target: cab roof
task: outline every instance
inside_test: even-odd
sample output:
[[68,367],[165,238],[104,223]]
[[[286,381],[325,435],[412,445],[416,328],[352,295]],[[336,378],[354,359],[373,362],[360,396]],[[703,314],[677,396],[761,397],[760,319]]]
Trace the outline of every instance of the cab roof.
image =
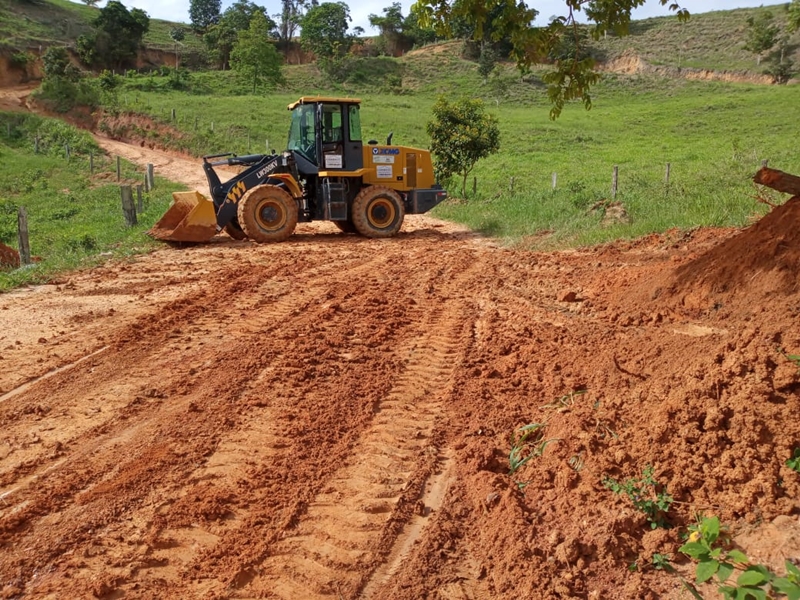
[[360,104],[362,100],[355,98],[329,97],[324,96],[304,96],[297,101],[292,103],[287,106],[288,110],[292,110],[299,105],[306,104],[324,102],[322,103]]

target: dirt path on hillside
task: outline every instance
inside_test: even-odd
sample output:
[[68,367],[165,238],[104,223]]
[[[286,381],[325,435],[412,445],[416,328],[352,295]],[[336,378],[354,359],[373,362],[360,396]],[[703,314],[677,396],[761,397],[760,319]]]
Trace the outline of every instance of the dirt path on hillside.
[[[675,576],[652,567],[653,553],[669,555],[681,574],[692,580],[689,564],[678,561],[679,532],[700,513],[720,515],[753,558],[782,568],[782,559],[800,557],[800,476],[783,464],[800,441],[800,375],[778,349],[800,355],[800,199],[789,202],[748,230],[678,232],[583,250],[543,254],[504,249],[454,225],[424,218],[409,219],[400,235],[385,242],[343,235],[326,224],[304,226],[284,244],[257,245],[220,236],[211,244],[163,250],[0,295],[0,598],[257,598],[304,599],[687,598]],[[652,530],[642,514],[602,485],[603,477],[637,477],[648,464],[676,501],[665,518],[677,527]],[[108,152],[156,165],[159,173],[206,191],[199,163],[101,139]],[[509,476],[510,437],[517,427],[545,423],[543,452]]]

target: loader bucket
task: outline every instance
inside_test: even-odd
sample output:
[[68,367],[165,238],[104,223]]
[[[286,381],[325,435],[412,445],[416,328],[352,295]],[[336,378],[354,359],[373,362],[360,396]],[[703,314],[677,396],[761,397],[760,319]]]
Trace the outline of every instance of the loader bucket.
[[162,217],[147,233],[153,238],[166,241],[185,242],[208,242],[217,232],[217,222],[214,204],[197,191],[189,192],[173,192],[173,204]]

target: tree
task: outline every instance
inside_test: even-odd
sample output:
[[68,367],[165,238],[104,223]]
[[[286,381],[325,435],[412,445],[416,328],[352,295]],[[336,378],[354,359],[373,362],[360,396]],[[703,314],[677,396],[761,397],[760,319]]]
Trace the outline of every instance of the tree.
[[[279,46],[285,50],[288,49],[290,43],[302,21],[304,8],[306,4],[305,0],[281,0],[281,13],[275,16],[280,19],[278,30]],[[312,6],[317,6],[315,1]]]
[[343,1],[335,3],[323,3],[317,6],[312,6],[306,13],[301,22],[302,27],[300,41],[303,48],[314,53],[318,59],[329,59],[344,55],[349,49],[354,38],[347,34],[348,24],[351,20],[348,6]]
[[197,33],[205,33],[209,27],[215,24],[219,21],[221,8],[221,0],[190,0],[189,16],[192,27]]
[[141,45],[142,39],[149,29],[149,18],[146,12],[135,7],[129,11],[119,0],[109,0],[105,7],[100,9],[98,15],[92,22],[95,32],[89,35],[80,36],[77,41],[77,51],[82,60],[89,65],[118,68],[134,60]]
[[242,77],[253,80],[253,93],[255,94],[259,83],[276,84],[282,81],[281,69],[282,59],[274,46],[269,40],[270,26],[264,14],[257,11],[253,16],[248,29],[239,32],[238,40],[231,53],[231,65]]
[[175,69],[177,70],[179,66],[179,59],[178,48],[180,43],[185,37],[185,31],[181,26],[170,29],[169,33],[170,37],[175,44],[175,55],[176,59],[175,64]]
[[247,0],[239,0],[227,9],[216,24],[211,26],[203,38],[210,51],[215,55],[217,62],[224,69],[229,63],[231,51],[237,40],[239,33],[248,29],[251,21],[257,12],[262,14],[266,20],[270,36],[275,35],[277,26],[267,13],[265,8]]
[[747,34],[747,41],[744,48],[757,55],[756,64],[760,65],[763,54],[773,48],[778,39],[780,28],[773,23],[773,16],[771,12],[765,11],[760,14],[757,18],[752,16],[747,19],[749,28]]
[[99,0],[82,0],[87,6],[94,7],[97,5]]
[[481,100],[466,99],[450,103],[442,95],[432,109],[433,118],[425,127],[431,138],[431,151],[435,158],[437,179],[444,181],[455,175],[462,176],[461,194],[466,197],[467,178],[477,161],[498,151],[500,144],[500,137],[497,117],[485,112],[484,105]]
[[404,40],[403,30],[404,20],[402,13],[402,6],[400,2],[394,2],[391,6],[383,8],[383,16],[372,14],[368,16],[371,27],[379,29],[383,44],[385,53],[393,56]]
[[[479,41],[484,40],[484,31],[490,30],[493,42],[506,37],[511,45],[511,56],[524,73],[534,64],[543,62],[551,48],[565,35],[574,35],[578,28],[578,17],[582,10],[593,24],[592,35],[597,38],[610,29],[619,35],[627,34],[632,9],[644,4],[646,0],[565,0],[567,15],[554,18],[546,27],[535,27],[533,22],[537,12],[522,1],[501,3],[497,0],[418,0],[411,10],[417,13],[420,23],[434,28],[438,34],[447,37],[451,34],[451,24],[460,19],[472,26],[472,39]],[[599,81],[599,74],[593,70],[594,62],[591,58],[580,60],[570,59],[554,63],[552,71],[542,78],[549,85],[548,94],[552,104],[550,118],[558,118],[567,100],[580,99],[588,110],[591,106],[590,89]],[[657,0],[662,5],[668,5],[682,21],[689,18],[689,13],[672,0]]]

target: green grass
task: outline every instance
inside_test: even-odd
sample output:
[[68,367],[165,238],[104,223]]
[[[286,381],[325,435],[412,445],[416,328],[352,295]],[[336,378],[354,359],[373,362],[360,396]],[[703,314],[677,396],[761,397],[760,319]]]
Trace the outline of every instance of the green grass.
[[[180,187],[160,179],[154,191],[145,195],[144,210],[139,216],[139,226],[126,227],[122,215],[119,186],[116,182],[115,165],[101,157],[99,150],[90,136],[55,120],[28,115],[0,113],[0,159],[4,163],[0,178],[0,241],[17,249],[17,213],[20,206],[25,207],[28,217],[31,252],[41,260],[33,265],[13,270],[0,270],[0,292],[25,284],[46,282],[55,274],[68,270],[95,265],[111,256],[122,257],[150,250],[158,245],[142,233],[169,207],[170,193]],[[142,181],[142,174],[131,165],[123,163],[122,182],[135,183]],[[88,156],[91,151],[95,154],[95,177],[90,177]],[[65,158],[64,143],[70,143],[71,155],[69,163]],[[34,139],[38,135],[40,139],[40,154],[34,154]]]
[[[91,21],[97,16],[99,9],[68,0],[35,0],[31,2],[20,2],[16,0],[0,0],[0,38],[5,46],[25,50],[40,44],[61,43],[73,43],[80,35],[92,33]],[[188,25],[154,19],[150,20],[150,29],[143,40],[146,47],[174,53],[175,46],[168,34],[173,27],[180,26],[187,30],[187,35],[181,44],[182,52],[205,52],[202,40],[191,32]],[[188,21],[188,8],[185,17]]]
[[[681,23],[675,16],[653,18],[632,22],[629,37],[617,37],[612,35],[590,44],[602,57],[613,58],[630,49],[651,64],[674,67],[719,70],[749,71],[761,74],[764,67],[756,65],[755,55],[744,49],[748,29],[747,18],[767,11],[771,12],[776,23],[785,27],[786,18],[785,3],[771,6],[694,14],[687,22]],[[800,32],[796,32],[789,37],[791,49],[790,58],[800,63]]]
[[[438,91],[448,90],[451,96],[484,96],[488,109],[499,117],[501,131],[501,152],[480,162],[469,180],[468,201],[453,201],[437,208],[434,214],[515,243],[548,247],[591,244],[622,237],[634,237],[657,231],[698,226],[741,226],[751,217],[763,213],[764,205],[755,202],[750,178],[765,158],[775,167],[790,172],[800,172],[800,156],[785,123],[800,122],[800,106],[794,86],[765,86],[664,79],[653,76],[607,76],[594,92],[594,108],[587,112],[579,104],[571,105],[557,122],[549,121],[546,91],[535,73],[521,80],[508,65],[505,75],[512,84],[496,105],[494,93],[478,77],[475,63],[459,59],[456,45],[434,55],[413,55],[400,61],[404,66],[403,94],[388,94],[341,85],[300,90],[297,83],[313,75],[307,66],[286,68],[287,87],[267,94],[227,96],[221,94],[246,91],[236,87],[234,74],[192,75],[193,86],[206,93],[156,92],[129,89],[120,93],[126,107],[170,124],[172,108],[176,108],[177,120],[174,124],[186,137],[165,141],[194,154],[229,152],[263,152],[266,140],[277,150],[284,149],[289,119],[286,105],[302,94],[344,94],[361,96],[364,138],[383,140],[393,130],[395,144],[428,147],[425,126]],[[613,165],[620,167],[618,196],[630,218],[630,223],[602,226],[602,211],[588,210],[596,203],[609,200]],[[669,189],[663,182],[667,162],[672,166]],[[554,192],[551,187],[552,172],[557,173],[558,185]],[[471,196],[473,176],[477,178],[477,195]],[[450,187],[451,195],[459,193],[457,184]]]

